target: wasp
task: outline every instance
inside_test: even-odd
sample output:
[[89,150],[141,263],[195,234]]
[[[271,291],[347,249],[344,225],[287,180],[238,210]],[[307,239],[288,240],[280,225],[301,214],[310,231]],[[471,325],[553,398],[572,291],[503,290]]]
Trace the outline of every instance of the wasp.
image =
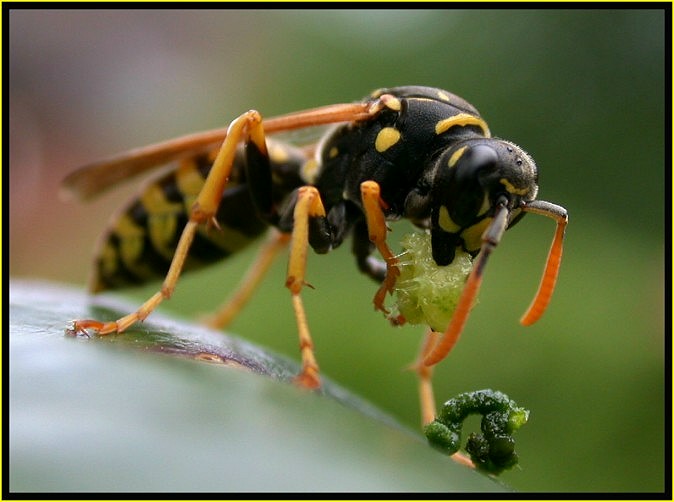
[[[151,181],[115,217],[100,242],[89,289],[97,292],[164,277],[162,287],[135,311],[115,321],[76,320],[72,332],[120,333],[148,316],[163,301],[171,297],[181,273],[220,260],[253,242],[271,227],[270,235],[234,297],[212,320],[211,325],[225,326],[246,302],[279,250],[289,247],[286,286],[290,291],[299,338],[302,368],[295,381],[306,388],[320,388],[321,378],[301,294],[309,248],[322,255],[350,240],[358,269],[379,284],[373,300],[376,309],[386,312],[385,301],[400,274],[398,258],[387,243],[387,223],[405,218],[430,235],[432,258],[440,267],[451,264],[458,250],[469,253],[474,261],[454,313],[444,333],[428,332],[416,365],[419,380],[423,421],[428,423],[436,416],[431,384],[432,367],[447,356],[459,337],[477,295],[488,259],[505,232],[529,212],[553,218],[557,226],[538,291],[520,323],[527,325],[536,322],[547,308],[557,279],[568,216],[564,207],[538,200],[538,170],[531,156],[512,142],[492,137],[487,124],[473,105],[444,89],[416,86],[381,88],[359,102],[330,105],[265,119],[254,109],[241,114],[226,128],[197,133],[131,151],[82,167],[64,179],[64,189],[82,199],[90,198],[122,180],[172,162],[176,165]],[[279,132],[330,125],[318,143],[300,148],[268,137]]]

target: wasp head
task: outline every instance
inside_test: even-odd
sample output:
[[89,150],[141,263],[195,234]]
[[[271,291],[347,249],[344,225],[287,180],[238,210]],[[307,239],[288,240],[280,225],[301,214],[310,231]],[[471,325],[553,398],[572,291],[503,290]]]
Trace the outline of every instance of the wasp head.
[[434,260],[440,265],[452,263],[457,245],[475,256],[482,245],[482,234],[495,214],[497,206],[505,204],[508,210],[508,227],[513,225],[524,215],[520,205],[535,199],[538,191],[536,166],[532,158],[515,144],[500,139],[484,138],[472,138],[461,142],[443,152],[437,159],[430,191],[432,247]]

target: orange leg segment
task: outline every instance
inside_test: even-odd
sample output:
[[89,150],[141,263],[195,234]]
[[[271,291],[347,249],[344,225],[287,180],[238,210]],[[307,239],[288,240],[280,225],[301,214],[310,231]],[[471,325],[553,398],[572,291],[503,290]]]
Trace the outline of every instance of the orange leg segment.
[[166,277],[160,290],[147,300],[138,310],[115,321],[107,322],[92,320],[77,320],[73,322],[72,333],[85,333],[90,329],[101,335],[122,332],[137,322],[145,319],[164,299],[168,299],[172,294],[185,261],[189,249],[197,229],[197,222],[189,221],[183,231]]
[[425,335],[422,344],[417,361],[412,365],[412,369],[417,373],[419,386],[419,393],[421,417],[422,426],[426,425],[434,420],[437,414],[432,381],[433,367],[424,364],[424,360],[431,350],[437,343],[440,334],[429,329]]
[[[465,286],[455,312],[445,334],[425,359],[425,364],[430,365],[436,364],[447,356],[459,338],[480,287],[484,268],[492,251],[498,244],[507,227],[508,221],[508,209],[502,204],[497,210],[491,223],[482,236],[483,244]],[[568,222],[568,215],[565,209],[557,205],[543,201],[533,201],[522,205],[522,211],[544,215],[553,219],[557,222],[556,232],[551,247],[539,289],[531,305],[520,321],[524,325],[530,325],[539,319],[545,310],[551,298],[553,292],[560,267],[565,229]]]
[[124,331],[137,322],[145,319],[164,300],[170,298],[175,288],[199,224],[217,224],[214,218],[223,192],[230,174],[236,149],[239,143],[248,139],[252,140],[261,151],[266,152],[266,147],[260,114],[256,111],[249,111],[240,116],[231,123],[226,137],[220,149],[203,187],[191,209],[190,218],[183,231],[161,289],[143,304],[137,311],[112,322],[103,322],[92,320],[78,320],[73,323],[72,332],[86,332],[89,328],[101,335]]
[[[91,196],[105,189],[100,183],[91,183],[93,172],[119,172],[122,177],[142,172],[198,146],[221,140],[222,144],[207,178],[190,211],[189,220],[182,233],[162,288],[145,302],[137,311],[112,322],[105,322],[84,319],[74,321],[71,331],[75,333],[85,333],[90,330],[103,334],[122,332],[138,321],[142,321],[166,299],[172,295],[199,225],[206,224],[217,226],[215,218],[222,194],[227,184],[238,144],[252,142],[262,155],[266,154],[265,130],[269,133],[288,131],[317,125],[368,120],[377,115],[383,108],[396,106],[396,99],[383,94],[376,101],[350,104],[332,105],[269,119],[263,123],[261,115],[255,110],[248,111],[234,120],[226,131],[218,130],[181,138],[124,154],[84,168],[71,177],[66,183],[73,192],[83,197]],[[305,387],[314,388],[320,386],[319,368],[314,355],[312,342],[300,293],[303,286],[308,246],[308,226],[310,218],[326,216],[317,188],[300,187],[294,213],[294,222],[286,285],[291,290],[293,306],[298,327],[302,360],[302,370],[296,381]],[[386,230],[380,197],[365,197],[369,208],[376,202],[378,211],[368,211],[380,221],[372,227],[377,233],[375,243],[388,262],[387,279],[381,289],[379,307],[383,309],[383,297],[393,287],[397,273],[393,256],[385,242]],[[233,305],[237,311],[250,294],[244,287]],[[276,253],[274,244],[262,252],[267,254],[262,263]],[[227,322],[230,314],[221,312],[220,322]],[[250,283],[251,288],[259,278],[253,278]]]
[[[424,337],[418,360],[413,364],[412,369],[415,370],[419,379],[419,392],[422,427],[433,421],[437,415],[433,388],[432,383],[433,367],[425,365],[424,361],[426,357],[437,343],[440,334],[429,329]],[[450,457],[458,463],[473,468],[475,467],[471,459],[459,451]]]
[[507,227],[509,210],[503,205],[498,208],[492,221],[485,231],[482,237],[482,244],[480,252],[474,263],[473,268],[467,280],[456,308],[448,327],[443,336],[424,360],[424,364],[430,366],[436,364],[446,357],[457,342],[469,315],[480,288],[484,269],[491,253],[498,244]]
[[305,311],[300,294],[303,287],[308,284],[304,280],[306,269],[306,263],[309,245],[309,219],[314,218],[324,218],[326,213],[317,188],[310,186],[304,186],[299,189],[293,216],[293,226],[286,284],[291,293],[298,330],[302,362],[302,369],[295,382],[307,388],[315,388],[320,387],[319,368],[314,353],[314,346],[311,338]]
[[388,207],[385,201],[381,198],[379,185],[373,181],[366,181],[361,184],[361,197],[366,218],[370,241],[375,245],[384,259],[387,265],[386,277],[376,293],[373,301],[376,309],[387,313],[384,304],[386,294],[392,292],[398,277],[400,273],[397,264],[397,260],[386,241],[387,230],[384,211]]
[[227,301],[220,307],[216,313],[203,319],[203,322],[210,327],[221,329],[229,325],[236,316],[243,308],[247,304],[254,292],[260,284],[276,258],[281,251],[287,247],[290,238],[289,234],[280,233],[273,230],[237,288]]
[[[266,153],[265,134],[261,116],[257,111],[251,110],[241,115],[233,121],[225,132],[220,130],[194,135],[126,153],[99,163],[88,166],[74,173],[65,184],[82,197],[92,196],[106,188],[99,183],[91,183],[93,173],[103,172],[118,173],[122,177],[147,170],[154,166],[172,159],[189,148],[224,139],[208,176],[190,212],[189,221],[184,228],[162,288],[150,298],[135,312],[111,322],[84,319],[74,321],[70,331],[74,333],[86,333],[89,329],[102,335],[124,331],[136,322],[144,320],[164,300],[172,296],[199,224],[217,224],[214,218],[230,174],[237,146],[243,142],[252,141],[261,153]],[[325,124],[366,120],[377,114],[383,106],[380,102],[333,105],[273,118],[265,122],[269,132],[278,132]],[[117,179],[113,173],[111,180]]]
[[563,250],[563,241],[566,227],[568,223],[568,215],[565,209],[553,204],[542,201],[535,201],[526,205],[523,209],[525,211],[543,215],[555,219],[557,223],[556,231],[548,256],[545,269],[536,295],[530,306],[520,320],[521,325],[529,326],[534,323],[542,316],[548,305],[555,287],[561,262]]

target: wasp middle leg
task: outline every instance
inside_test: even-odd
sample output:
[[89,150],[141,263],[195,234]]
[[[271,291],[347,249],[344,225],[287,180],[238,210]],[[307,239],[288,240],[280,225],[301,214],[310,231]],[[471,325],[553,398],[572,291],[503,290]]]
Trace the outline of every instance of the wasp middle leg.
[[213,314],[202,319],[207,326],[220,329],[227,327],[248,302],[253,294],[264,278],[280,252],[288,246],[290,235],[286,233],[281,233],[272,229],[269,236],[253,262],[237,287],[226,302]]

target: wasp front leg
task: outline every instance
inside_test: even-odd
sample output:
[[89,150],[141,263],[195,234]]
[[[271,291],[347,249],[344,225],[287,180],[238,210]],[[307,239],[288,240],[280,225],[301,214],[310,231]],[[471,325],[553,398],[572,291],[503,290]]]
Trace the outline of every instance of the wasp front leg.
[[260,151],[267,152],[261,116],[257,111],[252,110],[241,115],[230,124],[227,135],[221,146],[208,176],[191,209],[188,222],[183,230],[161,289],[140,306],[137,311],[111,322],[104,322],[93,320],[78,320],[73,322],[72,333],[84,333],[91,329],[101,335],[123,332],[138,321],[143,321],[162,301],[171,297],[181,273],[199,225],[212,224],[217,227],[215,216],[233,164],[237,146],[243,141],[254,143]]
[[298,329],[302,362],[302,369],[296,380],[298,384],[310,388],[316,388],[320,386],[319,368],[314,353],[314,346],[310,333],[303,304],[300,293],[304,286],[308,285],[305,281],[306,262],[310,242],[321,250],[327,250],[330,246],[332,238],[327,221],[325,210],[318,190],[312,186],[305,186],[298,189],[297,196],[293,211],[293,226],[286,284],[292,295],[292,301]]
[[384,211],[388,208],[386,202],[381,198],[379,184],[373,181],[366,181],[361,184],[361,197],[366,218],[370,241],[376,246],[386,263],[386,275],[373,300],[376,309],[388,313],[384,306],[384,301],[387,293],[392,293],[397,279],[400,273],[395,256],[386,242],[387,229]]

